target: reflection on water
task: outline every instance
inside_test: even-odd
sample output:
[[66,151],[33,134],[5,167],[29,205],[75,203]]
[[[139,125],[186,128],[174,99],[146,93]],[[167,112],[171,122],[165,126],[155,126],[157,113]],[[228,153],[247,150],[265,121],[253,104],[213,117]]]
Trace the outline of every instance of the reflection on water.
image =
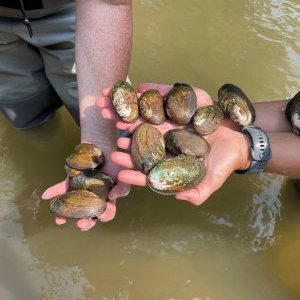
[[[39,199],[45,188],[63,179],[65,175],[63,166],[65,157],[79,141],[79,131],[63,109],[53,120],[41,127],[26,131],[16,131],[0,116],[0,252],[0,299],[84,299],[119,300],[123,299],[232,300],[299,299],[299,242],[300,238],[299,215],[300,211],[299,192],[293,182],[281,176],[266,174],[255,176],[232,175],[225,185],[200,207],[159,195],[145,188],[134,188],[128,197],[118,202],[118,214],[114,221],[98,225],[92,231],[82,234],[72,221],[61,227],[55,225],[47,203]],[[279,99],[294,95],[299,88],[300,59],[299,54],[300,4],[290,1],[242,1],[230,0],[200,1],[142,0],[134,2],[134,45],[130,76],[133,83],[155,81],[167,83],[188,82],[206,89],[213,97],[224,82],[232,82],[242,87],[252,99]]]

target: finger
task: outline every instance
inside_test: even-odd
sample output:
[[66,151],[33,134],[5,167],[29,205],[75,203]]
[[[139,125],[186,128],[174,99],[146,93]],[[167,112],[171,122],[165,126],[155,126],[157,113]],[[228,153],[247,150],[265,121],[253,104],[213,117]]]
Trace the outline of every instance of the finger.
[[62,225],[66,223],[67,221],[67,219],[63,217],[55,217],[55,223],[58,225]]
[[123,170],[118,173],[118,179],[119,181],[133,185],[142,186],[146,186],[147,184],[147,176],[144,174],[138,171],[130,170]]
[[111,154],[111,160],[115,163],[128,169],[135,169],[135,165],[132,160],[130,155],[126,153],[116,151]]
[[102,110],[101,108],[101,114],[103,118],[117,121],[120,121],[120,119],[115,112],[111,109],[107,108],[103,108]]
[[142,93],[149,89],[155,89],[159,91],[162,96],[164,96],[169,92],[172,87],[171,85],[168,85],[156,83],[141,83],[140,85],[139,83],[138,89],[137,87],[138,92]]
[[115,218],[116,212],[116,199],[115,199],[107,202],[107,206],[105,211],[97,217],[102,222],[106,222],[110,221]]
[[102,91],[103,96],[106,97],[110,97],[111,93],[111,88],[104,88]]
[[132,123],[128,123],[121,121],[116,122],[116,127],[121,130],[126,130],[131,132],[132,133],[133,133],[137,126],[144,122],[142,118],[139,118],[136,122]]
[[43,200],[47,200],[55,197],[58,195],[63,194],[68,191],[69,187],[69,185],[68,180],[65,180],[61,182],[52,186],[46,190],[44,192],[41,197]]
[[84,219],[79,219],[77,222],[77,227],[82,231],[86,231],[90,229],[95,226],[97,221],[96,220]]
[[96,102],[95,103],[97,107],[102,108],[110,108],[112,109],[113,107],[111,101],[108,97],[104,97],[96,99]]
[[126,197],[129,194],[130,190],[130,185],[122,182],[117,182],[119,183],[115,186],[113,188],[110,192],[109,194],[109,198],[110,200],[114,200],[122,197]]
[[130,138],[122,137],[118,139],[117,142],[117,146],[122,149],[127,150],[129,150],[131,145],[131,140]]

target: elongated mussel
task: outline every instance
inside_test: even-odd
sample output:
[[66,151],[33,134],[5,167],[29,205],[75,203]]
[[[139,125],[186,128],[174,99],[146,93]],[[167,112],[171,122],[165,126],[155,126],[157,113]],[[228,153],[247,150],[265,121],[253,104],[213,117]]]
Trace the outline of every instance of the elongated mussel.
[[116,112],[124,122],[133,123],[138,119],[139,115],[138,99],[137,94],[133,87],[125,81],[118,81],[112,86],[111,97],[111,101],[114,108]]
[[298,135],[300,135],[300,92],[298,92],[293,98],[289,100],[288,104],[287,104],[285,113],[286,117],[290,124],[292,128],[292,131]]
[[255,111],[253,106],[251,102],[248,98],[240,88],[232,84],[225,84],[219,89],[218,94],[218,103],[225,115],[230,117],[233,121],[243,126],[249,126],[254,122],[255,118]]
[[153,126],[147,123],[143,123],[137,127],[133,135],[131,146],[131,156],[133,161],[138,169],[142,172],[146,174],[158,163],[164,159],[166,155],[164,139],[160,131]]

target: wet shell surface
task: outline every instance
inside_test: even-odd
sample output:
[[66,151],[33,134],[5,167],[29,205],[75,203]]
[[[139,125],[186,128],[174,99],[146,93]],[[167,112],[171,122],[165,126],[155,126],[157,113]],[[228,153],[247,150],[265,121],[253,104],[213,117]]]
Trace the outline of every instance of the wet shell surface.
[[88,191],[82,190],[72,191],[58,196],[51,200],[50,205],[50,210],[55,216],[59,216],[69,218],[94,218],[101,214],[101,213],[105,211],[106,207],[106,200],[99,197],[93,193]]
[[108,175],[106,173],[98,171],[99,170],[87,170],[81,172],[75,176],[69,179],[69,181],[70,185],[73,190],[86,190],[90,191],[94,193],[98,196],[102,198],[107,198],[110,191],[113,187],[115,184],[114,180]]
[[71,177],[77,176],[76,175],[81,173],[81,171],[77,170],[72,168],[66,164],[65,165],[64,167],[66,171],[68,176]]
[[288,102],[285,113],[287,120],[288,120],[292,127],[292,131],[298,135],[300,135],[300,92],[299,92]]
[[124,81],[117,81],[112,88],[111,95],[111,101],[114,108],[116,112],[124,122],[132,123],[136,121],[139,116],[138,99],[137,94],[133,87],[128,83]]
[[166,110],[167,114],[172,121],[178,125],[184,125],[189,123],[197,108],[197,97],[193,89],[190,85],[182,83],[176,83],[172,89],[171,89],[166,97]]
[[166,148],[171,152],[177,155],[181,154],[190,155],[198,157],[205,157],[210,152],[210,147],[207,141],[195,133],[191,131],[183,129],[175,129],[167,132],[164,137],[165,139]]
[[147,178],[147,183],[150,188],[154,191],[158,193],[165,194],[173,194],[192,188],[198,184],[203,178],[205,174],[205,168],[203,163],[200,159],[193,156],[180,155],[175,157],[165,160],[155,166],[150,172]]
[[138,169],[145,174],[146,174],[158,163],[164,159],[166,155],[164,139],[160,131],[153,126],[147,123],[143,123],[137,127],[133,135],[131,147],[131,156],[133,161]]
[[152,89],[145,91],[141,96],[139,100],[139,107],[141,116],[145,118],[148,122],[156,125],[161,124],[166,120],[164,108],[164,103],[163,99],[158,90]]
[[225,84],[219,89],[218,94],[218,103],[225,115],[230,117],[233,121],[243,126],[249,126],[254,122],[255,118],[255,111],[253,106],[251,102],[248,98],[240,88],[232,84]]
[[90,144],[83,143],[78,145],[74,148],[74,152],[71,155],[66,158],[66,163],[69,167],[74,169],[79,170],[93,169],[102,167],[105,163],[105,158],[103,153],[99,148],[94,145]]
[[196,112],[193,117],[193,121],[192,122],[194,130],[198,133],[202,135],[210,134],[214,132],[220,125],[221,121],[224,119],[224,115],[221,109],[216,105],[207,105],[209,106],[199,107],[196,111]]

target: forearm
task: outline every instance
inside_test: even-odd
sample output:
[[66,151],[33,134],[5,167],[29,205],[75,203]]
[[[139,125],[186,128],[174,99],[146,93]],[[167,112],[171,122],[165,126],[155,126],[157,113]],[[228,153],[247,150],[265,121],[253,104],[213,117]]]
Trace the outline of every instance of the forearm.
[[115,81],[119,79],[125,79],[128,73],[131,51],[132,28],[131,11],[131,1],[111,1],[89,0],[76,0],[76,63],[79,101],[81,133],[81,142],[87,142],[98,143],[102,147],[109,148],[115,145],[116,131],[111,120],[104,119],[95,105],[96,98],[101,96],[103,88],[112,86]]

